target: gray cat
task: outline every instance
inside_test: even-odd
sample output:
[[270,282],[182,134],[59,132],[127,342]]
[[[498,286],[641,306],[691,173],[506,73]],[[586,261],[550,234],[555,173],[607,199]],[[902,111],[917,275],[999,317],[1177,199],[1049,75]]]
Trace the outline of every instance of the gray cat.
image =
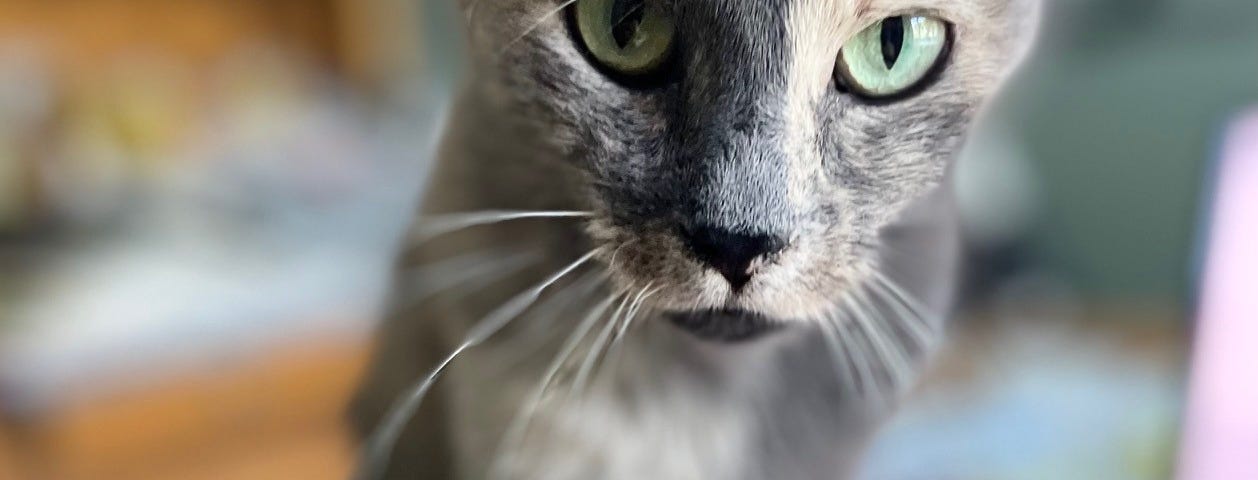
[[[424,275],[398,283],[396,312],[383,328],[372,370],[354,405],[355,424],[368,442],[360,475],[365,478],[648,479],[837,479],[851,476],[865,446],[940,337],[944,314],[949,310],[958,258],[957,218],[946,187],[950,166],[972,121],[1027,48],[1037,8],[1035,0],[462,0],[472,52],[471,79],[459,97],[423,205],[419,234],[403,265],[419,265]],[[413,388],[437,364],[444,376]]]

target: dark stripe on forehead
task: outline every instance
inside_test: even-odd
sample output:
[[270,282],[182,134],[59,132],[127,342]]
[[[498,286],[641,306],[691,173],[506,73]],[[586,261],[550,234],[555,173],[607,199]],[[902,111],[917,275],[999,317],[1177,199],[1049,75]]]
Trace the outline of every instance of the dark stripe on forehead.
[[790,43],[787,22],[789,0],[691,0],[677,2],[682,61],[680,66],[685,69],[683,84],[686,106],[690,113],[699,115],[701,123],[722,112],[740,112],[755,107],[762,109],[781,101],[785,91],[789,68]]

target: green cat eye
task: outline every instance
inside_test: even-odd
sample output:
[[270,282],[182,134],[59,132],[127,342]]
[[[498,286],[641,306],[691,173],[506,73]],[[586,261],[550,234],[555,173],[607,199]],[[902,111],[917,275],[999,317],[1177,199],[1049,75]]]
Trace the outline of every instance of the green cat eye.
[[576,0],[574,16],[575,25],[581,39],[589,52],[598,62],[616,72],[630,76],[642,76],[654,73],[666,64],[671,52],[675,33],[675,27],[669,2],[662,0]]
[[903,94],[912,90],[922,84],[941,62],[950,40],[949,25],[942,20],[927,16],[905,15],[887,18],[861,32],[843,46],[836,68],[836,77],[840,85],[858,95],[870,98],[883,99]]

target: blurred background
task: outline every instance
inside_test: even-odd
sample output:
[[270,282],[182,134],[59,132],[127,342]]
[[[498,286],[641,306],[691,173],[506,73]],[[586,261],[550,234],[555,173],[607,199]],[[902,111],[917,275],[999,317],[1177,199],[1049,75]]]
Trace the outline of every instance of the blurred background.
[[[396,247],[421,187],[424,169],[459,67],[458,19],[444,0],[0,0],[0,479],[197,479],[346,478],[354,457],[341,412],[363,368]],[[870,479],[1147,479],[1173,476],[1188,375],[1197,275],[1215,158],[1229,119],[1258,102],[1258,3],[1250,0],[1057,0],[1050,3],[1040,46],[969,146],[957,176],[970,256],[965,307],[953,327],[953,343],[873,450],[863,475]]]

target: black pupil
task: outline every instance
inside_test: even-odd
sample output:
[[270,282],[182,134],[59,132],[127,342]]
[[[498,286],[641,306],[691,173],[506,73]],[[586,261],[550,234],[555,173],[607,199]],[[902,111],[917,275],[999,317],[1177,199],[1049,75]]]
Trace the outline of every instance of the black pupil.
[[634,37],[645,15],[645,0],[616,0],[612,7],[612,35],[617,44],[621,49],[625,48]]
[[888,69],[891,69],[896,63],[902,51],[904,40],[904,17],[892,17],[884,20],[882,24],[881,37],[882,54],[885,62]]

